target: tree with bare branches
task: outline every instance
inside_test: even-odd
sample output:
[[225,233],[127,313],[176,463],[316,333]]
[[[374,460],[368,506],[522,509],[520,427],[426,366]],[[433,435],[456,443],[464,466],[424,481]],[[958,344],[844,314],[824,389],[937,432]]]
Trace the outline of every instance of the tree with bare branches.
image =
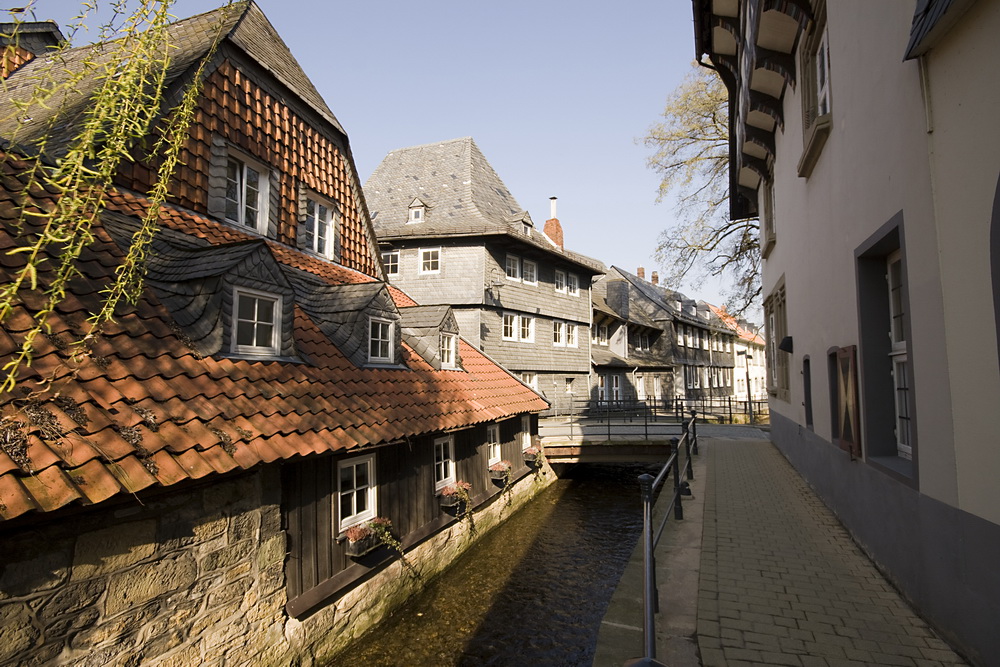
[[753,306],[760,293],[760,265],[759,224],[756,218],[732,221],[728,218],[729,180],[729,144],[728,95],[725,86],[713,70],[696,65],[694,69],[668,98],[660,121],[650,127],[642,142],[654,151],[646,164],[661,176],[657,201],[673,197],[676,202],[676,221],[661,233],[654,256],[664,270],[665,282],[675,288],[686,282],[698,287],[708,276],[720,277],[729,281],[727,305],[732,313],[743,313]]

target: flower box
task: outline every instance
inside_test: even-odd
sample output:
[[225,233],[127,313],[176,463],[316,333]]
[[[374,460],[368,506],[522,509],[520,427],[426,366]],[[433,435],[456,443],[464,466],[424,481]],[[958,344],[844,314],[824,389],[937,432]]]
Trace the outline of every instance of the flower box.
[[[459,481],[443,488],[439,496],[440,506],[444,509],[456,509],[460,512],[463,508],[460,506],[469,499],[469,492],[471,489],[471,484],[464,481]],[[466,506],[465,510],[469,509]]]
[[377,548],[380,544],[374,534],[369,534],[355,541],[347,540],[345,547],[345,551],[346,555],[356,558],[367,554]]
[[525,449],[522,452],[524,462],[530,465],[534,465],[539,463],[541,459],[541,451],[537,448],[532,446]]
[[489,473],[492,480],[497,481],[502,481],[506,482],[510,477],[511,465],[509,461],[504,460],[493,464],[489,466]]

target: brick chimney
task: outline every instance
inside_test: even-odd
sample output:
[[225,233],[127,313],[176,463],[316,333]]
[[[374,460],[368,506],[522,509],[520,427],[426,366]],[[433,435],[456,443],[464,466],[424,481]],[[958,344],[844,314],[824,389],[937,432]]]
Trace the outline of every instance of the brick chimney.
[[545,235],[557,245],[560,249],[564,249],[564,237],[562,228],[560,222],[557,217],[557,197],[550,197],[550,218],[545,222],[543,231]]
[[636,274],[639,279],[645,279],[645,271],[644,267],[640,266],[637,269]]
[[651,275],[651,281],[654,286],[659,284],[659,278],[658,273],[657,271],[653,271]]
[[[3,78],[7,78],[12,73],[38,56],[43,55],[66,41],[57,24],[52,20],[39,22],[23,22],[19,24],[5,22],[0,24],[0,48],[3,52],[0,58],[0,68]],[[16,28],[17,34],[15,39],[10,39]]]

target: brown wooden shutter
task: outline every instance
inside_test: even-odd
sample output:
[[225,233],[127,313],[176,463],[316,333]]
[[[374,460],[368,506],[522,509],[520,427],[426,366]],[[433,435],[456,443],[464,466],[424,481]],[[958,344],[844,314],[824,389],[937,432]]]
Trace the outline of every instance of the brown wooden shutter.
[[851,453],[852,457],[861,457],[861,442],[859,409],[856,346],[848,346],[837,350],[837,410],[839,437],[839,447]]

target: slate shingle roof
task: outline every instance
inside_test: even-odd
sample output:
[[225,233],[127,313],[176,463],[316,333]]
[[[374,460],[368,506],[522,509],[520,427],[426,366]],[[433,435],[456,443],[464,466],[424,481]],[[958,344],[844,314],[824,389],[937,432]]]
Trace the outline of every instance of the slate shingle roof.
[[[500,178],[471,137],[456,139],[394,150],[383,159],[363,187],[378,238],[385,240],[505,235],[555,254],[598,273],[604,272],[604,265],[597,260],[560,248],[537,228]],[[422,222],[408,224],[408,210],[416,198],[428,207]],[[531,224],[530,235],[524,235],[523,220]]]
[[[50,335],[40,339],[32,366],[23,370],[16,394],[0,397],[0,517],[7,520],[35,511],[50,511],[73,503],[94,504],[116,496],[313,453],[352,449],[545,409],[546,402],[470,345],[459,342],[464,372],[437,371],[405,344],[401,368],[357,368],[323,331],[323,318],[310,313],[316,305],[306,300],[294,309],[293,337],[301,363],[200,355],[152,289],[146,289],[135,306],[124,310],[85,354],[74,359],[87,317],[97,307],[100,291],[124,255],[104,226],[98,225],[95,243],[80,257],[81,276],[73,281],[69,296],[58,308]],[[399,307],[415,305],[406,295],[365,275],[169,205],[160,210],[160,224],[171,236],[187,235],[192,249],[211,247],[217,256],[198,267],[208,275],[247,252],[266,250],[285,271],[306,273],[333,294],[387,290]],[[7,255],[33,229],[15,233],[28,164],[7,154],[0,154],[0,273],[6,281],[24,259],[24,254]],[[0,329],[0,358],[10,357],[41,303],[40,292],[27,292]],[[146,210],[144,198],[117,190],[110,195],[109,216],[126,221]],[[29,194],[31,202],[48,206],[56,195],[40,189]],[[156,265],[165,274],[176,270],[174,258]],[[42,273],[40,290],[49,277]]]

